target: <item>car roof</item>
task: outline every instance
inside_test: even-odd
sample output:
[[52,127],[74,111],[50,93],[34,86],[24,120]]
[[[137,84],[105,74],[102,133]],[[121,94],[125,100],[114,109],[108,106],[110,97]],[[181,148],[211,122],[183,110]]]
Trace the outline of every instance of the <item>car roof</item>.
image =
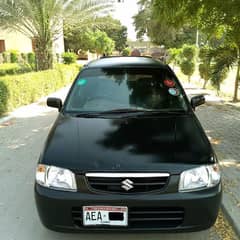
[[150,57],[122,57],[118,56],[116,57],[106,57],[96,60],[90,62],[83,67],[90,68],[95,68],[114,67],[144,67],[165,68],[168,66],[157,60],[155,60]]

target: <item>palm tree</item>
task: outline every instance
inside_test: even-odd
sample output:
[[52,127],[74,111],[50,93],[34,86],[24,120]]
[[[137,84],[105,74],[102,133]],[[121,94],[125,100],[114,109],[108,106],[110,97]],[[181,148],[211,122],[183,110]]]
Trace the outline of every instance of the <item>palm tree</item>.
[[103,15],[111,10],[112,2],[111,0],[0,0],[0,26],[3,28],[9,29],[20,32],[35,41],[36,47],[37,70],[45,70],[53,67],[52,49],[53,41],[57,39],[62,34],[63,22],[67,22],[69,24],[86,24],[86,22],[94,23],[94,19],[99,15]]

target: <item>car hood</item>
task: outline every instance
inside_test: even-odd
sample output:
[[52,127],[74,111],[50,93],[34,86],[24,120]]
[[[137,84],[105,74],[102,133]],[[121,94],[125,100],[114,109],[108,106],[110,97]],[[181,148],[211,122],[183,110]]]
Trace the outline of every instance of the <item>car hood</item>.
[[70,169],[75,172],[81,173],[98,171],[118,171],[122,172],[131,171],[171,172],[173,174],[178,174],[185,169],[196,166],[196,164],[208,164],[213,151],[207,138],[194,114],[170,116],[118,119],[82,118],[67,117],[60,114],[53,127],[50,133],[40,160],[41,163]]

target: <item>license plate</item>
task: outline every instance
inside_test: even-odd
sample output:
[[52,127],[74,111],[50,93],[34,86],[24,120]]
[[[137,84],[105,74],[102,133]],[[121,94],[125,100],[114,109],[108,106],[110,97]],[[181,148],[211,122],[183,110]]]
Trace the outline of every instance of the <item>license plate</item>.
[[127,207],[109,206],[84,206],[83,209],[83,225],[86,226],[109,225],[107,226],[127,226],[128,224],[128,209]]

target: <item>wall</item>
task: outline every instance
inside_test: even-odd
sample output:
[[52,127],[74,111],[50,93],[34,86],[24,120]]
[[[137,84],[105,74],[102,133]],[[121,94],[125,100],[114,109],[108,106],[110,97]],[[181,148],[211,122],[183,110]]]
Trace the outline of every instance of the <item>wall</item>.
[[[18,32],[14,31],[9,31],[0,29],[0,40],[5,40],[5,50],[17,50],[22,53],[28,53],[33,51],[32,46],[32,40],[24,35]],[[53,51],[54,53],[58,53],[60,54],[64,52],[64,48],[63,31],[55,41],[54,40],[53,47]]]
[[9,31],[0,29],[0,40],[5,40],[5,49],[8,50],[17,50],[23,53],[33,52],[32,51],[32,43],[31,39],[28,38],[22,34],[18,32],[13,31]]

